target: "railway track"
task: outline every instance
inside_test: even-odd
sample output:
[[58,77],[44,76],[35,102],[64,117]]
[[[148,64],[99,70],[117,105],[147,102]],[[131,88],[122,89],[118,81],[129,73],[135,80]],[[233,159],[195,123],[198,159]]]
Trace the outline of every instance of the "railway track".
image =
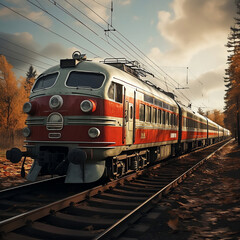
[[22,239],[26,240],[43,239],[116,239],[124,232],[135,222],[156,205],[159,200],[173,188],[181,182],[207,159],[212,156],[212,154],[226,143],[225,141],[177,158],[171,160],[164,164],[160,163],[148,169],[130,175],[118,180],[73,195],[29,211],[23,213],[0,222],[1,239]]
[[55,177],[31,183],[26,184],[16,187],[5,189],[0,191],[0,221],[2,221],[20,214],[43,206],[49,204],[58,200],[82,191],[86,190],[89,185],[83,186],[79,189],[79,185],[71,185],[70,187],[64,184],[64,175]]

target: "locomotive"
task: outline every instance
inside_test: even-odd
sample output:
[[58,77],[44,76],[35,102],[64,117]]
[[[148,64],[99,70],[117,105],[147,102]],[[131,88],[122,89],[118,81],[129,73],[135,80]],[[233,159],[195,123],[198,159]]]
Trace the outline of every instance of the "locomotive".
[[87,60],[85,55],[75,51],[72,59],[61,59],[59,65],[50,68],[41,74],[36,80],[32,88],[29,101],[23,105],[23,112],[28,114],[26,122],[27,127],[23,129],[23,133],[26,138],[25,143],[26,151],[22,152],[16,148],[6,151],[7,159],[15,163],[20,161],[24,157],[31,157],[34,161],[26,179],[34,182],[38,175],[46,175],[50,174],[65,175],[65,183],[88,183],[96,181],[105,176],[111,178],[117,178],[127,173],[141,169],[155,161],[186,152],[198,147],[212,144],[229,136],[230,132],[207,118],[200,115],[176,101],[173,94],[165,92],[150,82],[142,80],[140,76],[145,74],[144,70],[135,62],[131,62],[124,59],[106,59],[99,63]]

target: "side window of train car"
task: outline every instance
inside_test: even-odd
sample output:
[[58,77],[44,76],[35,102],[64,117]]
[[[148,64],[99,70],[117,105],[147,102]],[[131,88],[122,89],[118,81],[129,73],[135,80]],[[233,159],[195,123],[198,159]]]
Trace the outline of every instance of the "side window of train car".
[[158,111],[158,117],[157,121],[160,125],[162,122],[162,112],[159,108]]
[[122,85],[114,82],[112,82],[109,88],[108,93],[108,97],[113,100],[117,102],[122,103]]
[[140,104],[139,107],[139,120],[141,121],[145,121],[145,105],[144,104]]
[[151,107],[150,106],[146,106],[146,122],[151,122]]
[[165,112],[165,124],[168,125],[169,123],[169,112]]
[[166,112],[165,111],[161,112],[163,113],[163,117],[162,122],[164,125],[166,122]]
[[130,106],[130,110],[129,117],[131,119],[133,119],[133,106]]
[[155,108],[151,109],[153,110],[152,118],[152,122],[155,123],[157,123],[157,109]]

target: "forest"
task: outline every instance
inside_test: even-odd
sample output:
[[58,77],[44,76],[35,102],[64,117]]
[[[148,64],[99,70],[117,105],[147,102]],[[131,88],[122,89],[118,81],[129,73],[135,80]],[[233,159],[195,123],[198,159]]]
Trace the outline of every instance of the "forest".
[[226,45],[229,55],[227,60],[228,68],[226,67],[224,80],[226,88],[225,101],[225,110],[224,112],[225,116],[224,121],[225,127],[229,129],[234,137],[237,137],[239,146],[240,144],[240,122],[239,118],[240,98],[240,16],[240,1],[236,1],[237,9],[237,16],[235,19],[235,23],[233,28],[231,26],[227,44]]

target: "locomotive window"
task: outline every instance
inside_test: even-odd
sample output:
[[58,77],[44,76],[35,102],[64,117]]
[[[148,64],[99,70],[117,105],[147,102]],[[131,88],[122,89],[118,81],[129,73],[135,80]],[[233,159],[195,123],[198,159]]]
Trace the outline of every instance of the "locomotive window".
[[37,79],[35,84],[32,90],[33,91],[49,88],[54,85],[55,82],[57,78],[58,74],[59,73],[56,73],[47,75],[41,77],[41,76]]
[[108,97],[111,99],[115,100],[117,102],[122,103],[122,85],[121,85],[117,83],[112,82],[109,88],[108,93]]
[[109,98],[114,100],[114,83],[112,83],[109,88],[108,92],[108,96]]
[[139,120],[141,121],[145,121],[145,105],[144,104],[140,104],[139,111]]
[[66,85],[70,87],[74,87],[79,88],[77,87],[84,88],[89,88],[96,89],[101,87],[105,78],[103,74],[87,72],[74,72],[74,71],[70,73],[66,83]]

